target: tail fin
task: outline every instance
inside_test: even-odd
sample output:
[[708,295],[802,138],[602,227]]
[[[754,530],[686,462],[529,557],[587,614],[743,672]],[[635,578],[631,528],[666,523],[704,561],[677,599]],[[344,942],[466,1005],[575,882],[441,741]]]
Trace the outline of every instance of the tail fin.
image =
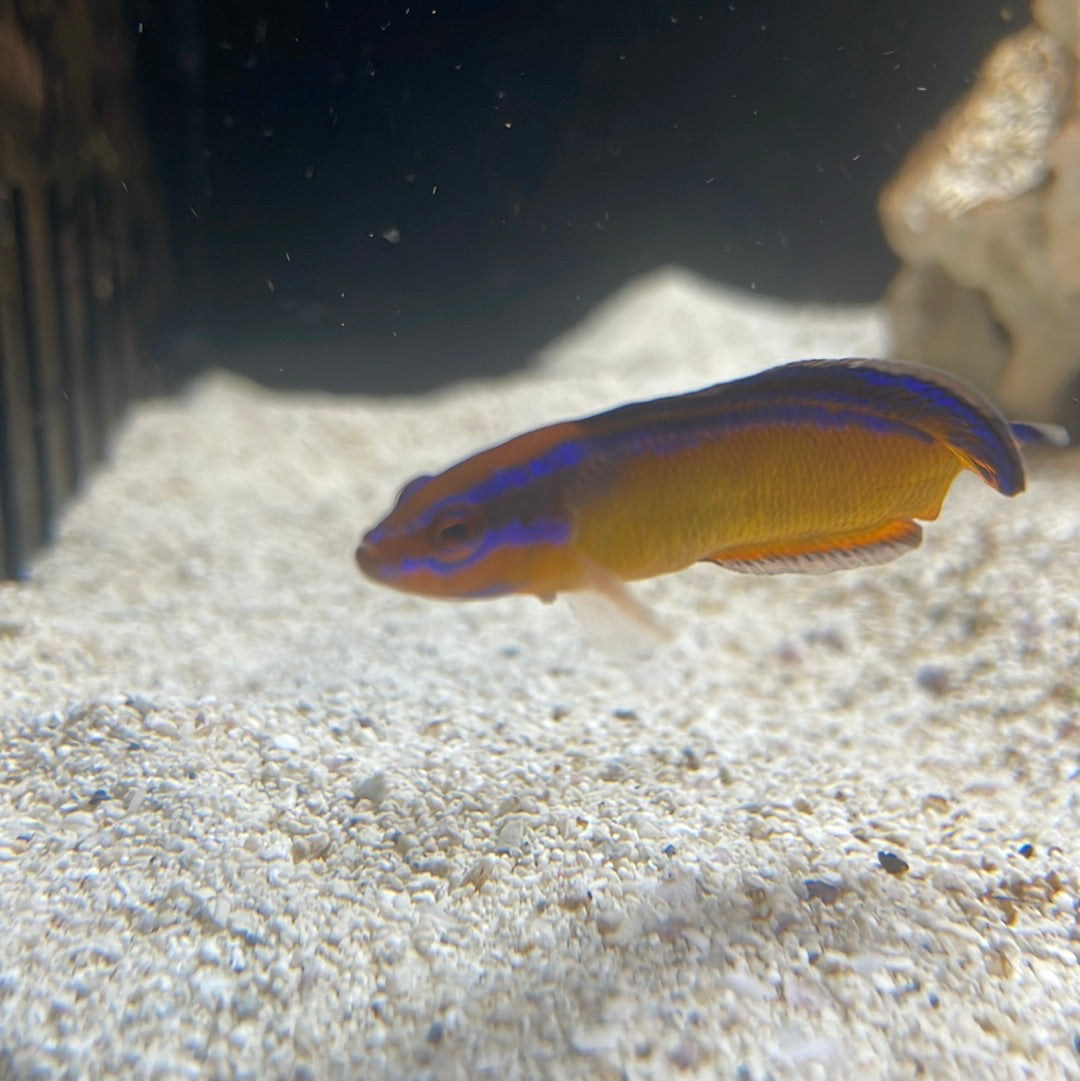
[[1055,424],[1028,422],[1010,422],[1009,426],[1013,436],[1022,447],[1033,446],[1052,446],[1062,448],[1069,446],[1070,438],[1066,429]]

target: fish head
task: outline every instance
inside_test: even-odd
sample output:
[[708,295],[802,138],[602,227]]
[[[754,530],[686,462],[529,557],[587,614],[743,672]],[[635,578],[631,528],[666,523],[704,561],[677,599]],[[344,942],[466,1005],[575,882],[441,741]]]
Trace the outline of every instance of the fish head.
[[403,488],[391,512],[364,535],[355,555],[358,566],[367,577],[401,591],[428,596],[464,599],[530,592],[545,597],[573,586],[572,519],[565,509],[561,494],[572,455],[565,451],[549,455],[539,452],[551,442],[547,430],[540,430],[478,454],[435,476],[419,476]]

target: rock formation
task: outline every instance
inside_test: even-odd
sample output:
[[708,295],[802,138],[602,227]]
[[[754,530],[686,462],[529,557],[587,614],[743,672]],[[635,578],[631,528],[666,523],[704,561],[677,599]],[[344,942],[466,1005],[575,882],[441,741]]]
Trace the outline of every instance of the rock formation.
[[904,263],[887,292],[895,354],[950,369],[993,393],[1012,416],[1064,421],[1077,430],[1080,417],[1080,86],[1077,75],[1080,40],[1080,0],[1034,0],[1034,24],[1002,41],[983,63],[973,88],[917,147],[881,195],[880,214],[887,239]]

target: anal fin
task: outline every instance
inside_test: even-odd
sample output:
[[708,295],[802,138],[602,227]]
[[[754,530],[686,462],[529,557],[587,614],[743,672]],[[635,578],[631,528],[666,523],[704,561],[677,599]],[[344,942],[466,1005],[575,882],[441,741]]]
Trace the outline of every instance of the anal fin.
[[802,538],[781,543],[773,542],[757,546],[747,545],[719,551],[702,559],[734,571],[755,574],[778,574],[785,573],[818,574],[856,567],[886,563],[919,546],[922,539],[922,528],[912,519],[894,519],[863,534]]

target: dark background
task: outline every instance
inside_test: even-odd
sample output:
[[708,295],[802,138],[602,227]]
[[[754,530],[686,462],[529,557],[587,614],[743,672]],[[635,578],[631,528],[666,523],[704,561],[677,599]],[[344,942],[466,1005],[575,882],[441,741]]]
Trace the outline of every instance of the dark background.
[[876,195],[913,143],[970,84],[978,63],[995,41],[1027,20],[1026,7],[981,0],[767,0],[747,3],[670,0],[575,0],[571,2],[268,0],[150,0],[134,15],[140,96],[169,210],[179,283],[176,317],[164,336],[160,375],[169,384],[208,364],[227,365],[276,386],[415,391],[461,375],[512,370],[626,279],[673,262],[744,290],[801,300],[864,301],[878,297],[894,267],[876,224]]

